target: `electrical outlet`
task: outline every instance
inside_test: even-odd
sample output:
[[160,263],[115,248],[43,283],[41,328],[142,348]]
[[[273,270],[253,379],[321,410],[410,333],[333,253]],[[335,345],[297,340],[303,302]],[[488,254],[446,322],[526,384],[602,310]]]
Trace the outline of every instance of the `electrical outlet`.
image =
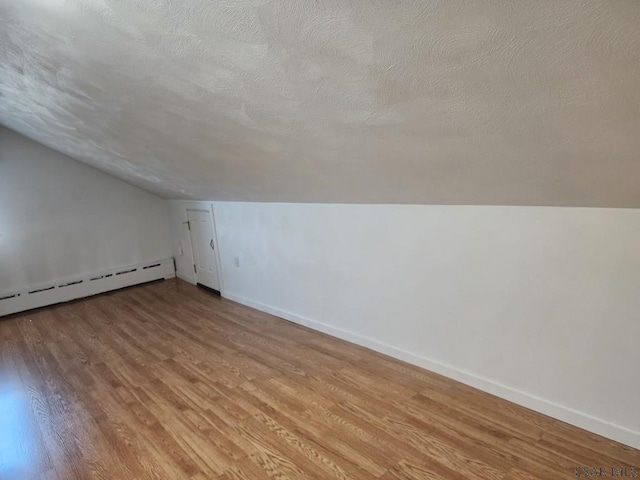
[[239,257],[237,256],[235,257],[234,258],[234,263],[236,268],[239,268],[240,264]]

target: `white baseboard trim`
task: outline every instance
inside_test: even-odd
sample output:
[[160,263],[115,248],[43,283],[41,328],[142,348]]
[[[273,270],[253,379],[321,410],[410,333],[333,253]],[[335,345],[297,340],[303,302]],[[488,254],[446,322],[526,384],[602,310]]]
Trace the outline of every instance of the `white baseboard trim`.
[[30,286],[19,291],[0,293],[0,317],[11,314],[86,297],[109,291],[155,280],[173,278],[175,274],[173,260],[169,258],[155,261],[120,267],[84,275],[65,278]]
[[508,386],[501,383],[454,366],[394,347],[378,340],[335,327],[234,294],[230,292],[224,291],[221,296],[228,299],[287,320],[370,349],[434,372],[520,405],[591,432],[595,433],[635,448],[640,448],[640,432],[621,426],[526,392]]

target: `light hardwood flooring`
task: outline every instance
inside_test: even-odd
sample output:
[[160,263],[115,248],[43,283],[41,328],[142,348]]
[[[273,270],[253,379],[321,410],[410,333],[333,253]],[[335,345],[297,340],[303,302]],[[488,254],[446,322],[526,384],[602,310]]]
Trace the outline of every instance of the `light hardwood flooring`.
[[222,299],[176,279],[142,286],[0,319],[0,479],[163,479],[371,479],[392,480],[431,479],[573,479],[575,466],[640,466],[639,451],[581,430],[416,367]]

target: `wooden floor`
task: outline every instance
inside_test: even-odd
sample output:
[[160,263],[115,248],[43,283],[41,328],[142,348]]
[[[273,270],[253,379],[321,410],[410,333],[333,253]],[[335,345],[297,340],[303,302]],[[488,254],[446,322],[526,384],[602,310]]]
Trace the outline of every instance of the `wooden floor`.
[[0,478],[5,479],[244,479],[533,479],[573,479],[576,466],[606,467],[608,477],[612,466],[640,467],[640,452],[570,426],[421,369],[217,297],[177,280],[142,286],[0,320]]

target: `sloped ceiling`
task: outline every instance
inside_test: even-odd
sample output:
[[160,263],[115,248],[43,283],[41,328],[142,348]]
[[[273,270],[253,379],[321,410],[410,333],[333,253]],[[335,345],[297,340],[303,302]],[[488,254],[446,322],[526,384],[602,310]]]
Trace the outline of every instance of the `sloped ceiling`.
[[640,0],[404,0],[175,0],[0,0],[0,123],[57,150],[166,197],[182,198],[267,201],[483,204],[640,207]]

